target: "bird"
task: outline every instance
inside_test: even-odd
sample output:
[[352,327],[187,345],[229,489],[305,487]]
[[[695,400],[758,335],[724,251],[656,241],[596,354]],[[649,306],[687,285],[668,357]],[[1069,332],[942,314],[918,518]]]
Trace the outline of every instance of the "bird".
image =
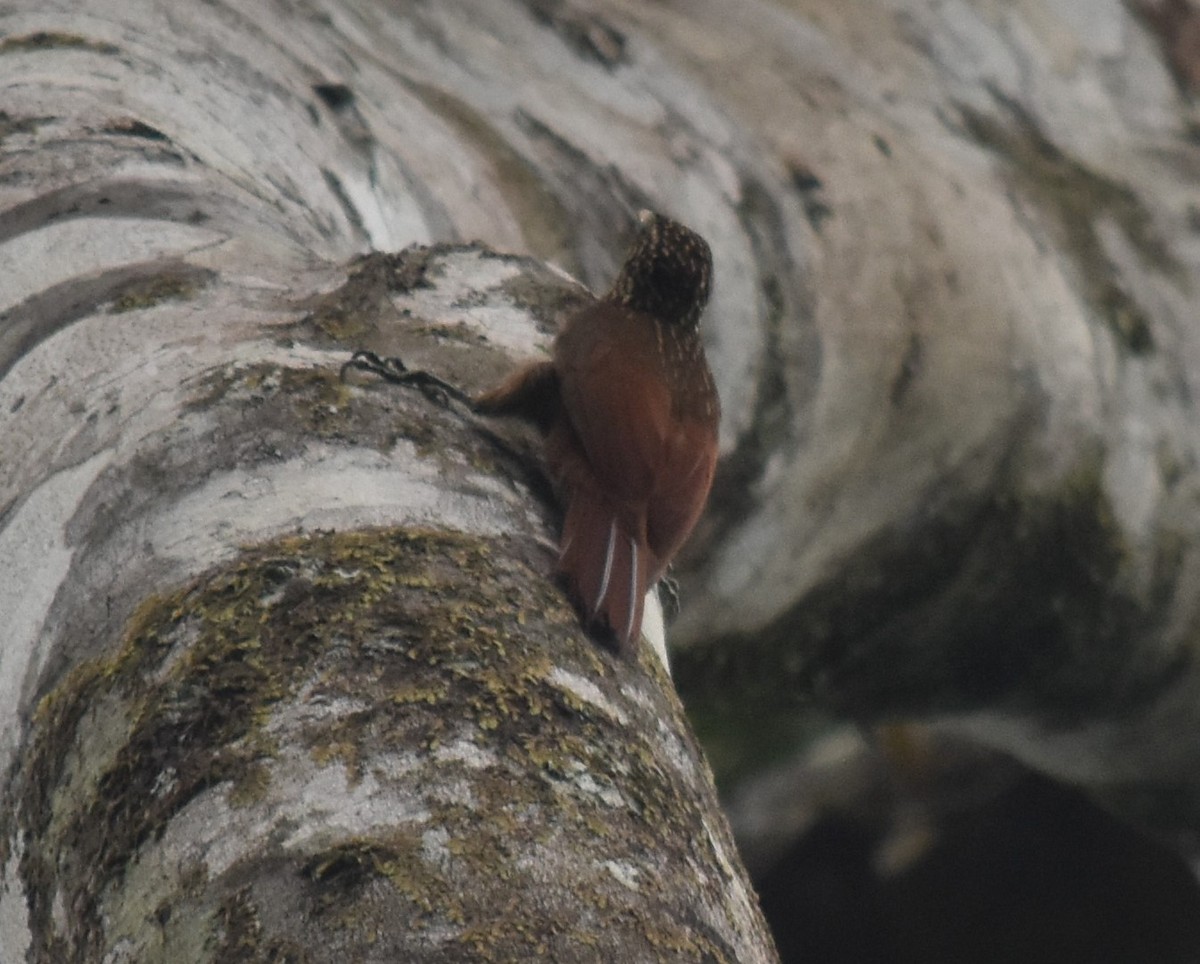
[[709,245],[699,234],[664,215],[642,210],[637,233],[609,291],[569,317],[554,339],[550,359],[524,364],[496,387],[473,399],[477,413],[518,416],[534,423],[544,435],[544,457],[564,511],[557,570],[589,633],[627,656],[637,649],[646,592],[659,581],[697,523],[711,488],[718,455],[719,399],[698,326],[710,294],[713,263]]

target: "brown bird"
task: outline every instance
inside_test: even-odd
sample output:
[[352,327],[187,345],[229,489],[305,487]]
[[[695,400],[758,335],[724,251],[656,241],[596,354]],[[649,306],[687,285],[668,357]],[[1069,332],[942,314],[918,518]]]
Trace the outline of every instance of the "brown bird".
[[518,415],[534,421],[546,435],[545,455],[565,508],[558,567],[587,628],[629,654],[640,633],[645,593],[660,579],[698,520],[710,489],[717,457],[718,397],[699,334],[699,318],[709,296],[712,264],[710,248],[700,236],[673,220],[645,211],[638,216],[642,226],[609,292],[568,319],[554,342],[551,360],[529,364],[474,401],[481,413]]

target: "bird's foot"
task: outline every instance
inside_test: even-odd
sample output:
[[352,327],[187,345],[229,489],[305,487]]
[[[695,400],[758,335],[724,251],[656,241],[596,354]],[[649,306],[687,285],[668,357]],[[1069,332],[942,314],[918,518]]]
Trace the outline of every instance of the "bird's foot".
[[678,580],[668,575],[664,575],[657,584],[657,588],[665,622],[673,622],[681,610],[681,594]]
[[408,368],[402,359],[394,356],[382,357],[371,351],[359,350],[342,366],[340,376],[344,380],[348,370],[366,371],[394,384],[416,387],[430,400],[443,407],[450,407],[451,401],[455,401],[472,408],[472,399],[458,387],[428,371]]

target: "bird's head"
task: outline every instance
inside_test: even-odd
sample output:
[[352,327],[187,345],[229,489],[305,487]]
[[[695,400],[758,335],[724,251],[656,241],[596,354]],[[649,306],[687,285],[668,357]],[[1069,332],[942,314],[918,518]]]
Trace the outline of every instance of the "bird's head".
[[695,327],[709,298],[712,272],[712,258],[709,246],[701,236],[674,220],[649,211],[640,211],[640,229],[608,296],[612,300],[656,318],[668,324]]

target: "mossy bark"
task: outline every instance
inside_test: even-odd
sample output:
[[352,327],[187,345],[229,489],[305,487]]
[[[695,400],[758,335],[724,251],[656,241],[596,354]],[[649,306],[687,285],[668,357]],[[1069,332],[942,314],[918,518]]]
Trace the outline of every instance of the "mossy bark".
[[753,906],[744,882],[732,870],[733,852],[707,771],[653,656],[633,667],[600,650],[578,630],[575,614],[542,570],[545,553],[516,541],[402,527],[295,537],[262,544],[141,606],[111,650],[74,667],[43,695],[33,719],[30,745],[11,785],[2,828],[6,851],[19,841],[19,877],[28,901],[33,962],[87,962],[122,957],[146,962],[304,960],[420,960],[747,960],[742,926]]

